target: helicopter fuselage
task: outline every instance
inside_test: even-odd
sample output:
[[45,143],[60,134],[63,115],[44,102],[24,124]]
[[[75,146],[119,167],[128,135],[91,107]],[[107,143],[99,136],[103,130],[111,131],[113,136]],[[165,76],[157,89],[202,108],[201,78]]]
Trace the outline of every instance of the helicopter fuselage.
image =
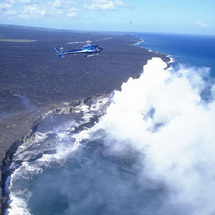
[[88,45],[85,45],[80,49],[71,50],[67,51],[63,51],[63,47],[62,49],[61,47],[59,51],[55,46],[54,48],[57,53],[59,58],[63,58],[65,56],[63,55],[70,54],[84,54],[93,56],[94,54],[97,55],[104,49],[98,45],[86,44]]

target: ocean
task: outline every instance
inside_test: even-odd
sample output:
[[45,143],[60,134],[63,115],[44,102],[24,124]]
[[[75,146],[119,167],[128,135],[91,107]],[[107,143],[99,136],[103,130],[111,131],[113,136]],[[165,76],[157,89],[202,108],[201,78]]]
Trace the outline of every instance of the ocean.
[[143,43],[139,44],[140,47],[144,47],[151,50],[161,53],[166,53],[176,62],[171,65],[175,66],[179,64],[183,64],[189,67],[207,67],[211,69],[211,73],[214,78],[215,74],[215,62],[214,58],[215,54],[215,37],[213,36],[190,35],[168,34],[154,34],[147,33],[143,34],[137,34],[137,36],[143,38]]
[[13,156],[13,161],[10,168],[13,172],[6,182],[6,191],[10,196],[9,206],[5,214],[44,215],[104,215],[108,214],[117,215],[121,214],[126,215],[207,215],[214,214],[215,185],[213,168],[215,164],[215,131],[215,87],[214,83],[215,69],[215,37],[209,36],[197,36],[140,33],[136,36],[143,40],[138,46],[169,55],[172,59],[170,68],[166,69],[166,64],[159,58],[152,58],[143,68],[143,72],[138,79],[131,78],[121,86],[121,90],[113,92],[110,96],[95,97],[85,102],[78,103],[72,107],[68,105],[59,110],[51,111],[41,116],[35,124],[30,135],[24,139],[22,144]]

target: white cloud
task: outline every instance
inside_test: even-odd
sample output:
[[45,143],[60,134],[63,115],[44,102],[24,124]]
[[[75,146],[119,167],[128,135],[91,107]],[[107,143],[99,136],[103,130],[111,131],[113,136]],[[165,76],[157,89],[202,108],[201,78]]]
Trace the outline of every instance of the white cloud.
[[38,8],[35,6],[27,5],[29,6],[25,6],[23,11],[20,15],[20,17],[24,18],[35,19],[43,17],[46,15],[46,11]]
[[78,11],[77,6],[78,4],[76,2],[72,1],[56,0],[54,2],[50,2],[49,5],[52,9],[50,13],[52,14],[50,15],[56,15],[54,16],[63,15],[63,14],[68,17],[72,17],[76,16]]
[[66,1],[64,0],[55,0],[54,2],[50,2],[49,5],[55,8],[62,9],[68,9],[72,7],[74,7],[78,5],[76,2],[67,0]]
[[78,0],[49,0],[45,1],[41,0],[3,0],[0,4],[0,16],[7,19],[9,18],[14,19],[18,18],[27,19],[38,19],[46,17],[57,17],[61,16],[69,18],[77,16],[83,7],[88,10],[93,10],[110,11],[117,10],[122,7],[127,6],[120,0],[86,0],[86,4],[82,3],[78,3]]
[[5,17],[10,18],[18,18],[37,19],[45,16],[46,15],[46,11],[43,9],[38,7],[33,4],[32,5],[30,0],[6,0],[4,3],[0,4],[0,14]]
[[62,7],[62,1],[60,0],[56,0],[52,3],[50,3],[50,5],[56,8],[58,8]]
[[6,3],[14,5],[24,4],[28,4],[32,2],[31,0],[6,0]]
[[115,3],[115,5],[120,6],[124,6],[124,3],[122,1],[118,0],[116,0]]
[[42,18],[46,16],[60,16],[64,15],[64,17],[72,17],[76,16],[78,11],[77,7],[78,5],[75,1],[71,0],[56,0],[52,1],[32,0],[4,0],[0,5],[0,16],[7,18],[11,18],[13,19],[17,18],[28,19],[38,19]]
[[203,22],[199,20],[195,22],[195,24],[201,27],[206,28],[208,27],[208,24],[203,23]]
[[17,14],[16,10],[13,8],[11,4],[5,3],[4,4],[0,4],[0,13],[6,16],[13,16]]
[[77,15],[77,11],[79,11],[75,8],[70,8],[68,12],[67,13],[68,18],[69,17],[73,17]]
[[120,7],[124,6],[124,3],[122,1],[118,0],[113,1],[105,0],[92,0],[91,3],[92,4],[86,4],[83,6],[87,9],[92,10],[116,10]]
[[93,3],[99,3],[97,4],[101,3],[99,4],[105,3],[108,1],[106,0],[92,0]]

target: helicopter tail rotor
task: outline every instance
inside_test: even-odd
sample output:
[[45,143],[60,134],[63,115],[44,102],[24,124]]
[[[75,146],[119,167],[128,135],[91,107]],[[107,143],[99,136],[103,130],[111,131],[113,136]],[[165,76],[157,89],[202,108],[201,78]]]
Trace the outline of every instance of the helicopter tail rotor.
[[55,51],[56,51],[59,58],[64,58],[65,56],[64,57],[63,47],[60,48],[60,50],[55,47],[54,46]]

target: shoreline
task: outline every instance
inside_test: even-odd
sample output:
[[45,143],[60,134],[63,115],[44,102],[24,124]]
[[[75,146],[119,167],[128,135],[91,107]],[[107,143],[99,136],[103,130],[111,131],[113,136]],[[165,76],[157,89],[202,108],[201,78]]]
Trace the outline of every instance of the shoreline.
[[[164,54],[151,52],[144,48],[139,49],[136,45],[140,39],[130,35],[109,35],[114,37],[112,40],[103,40],[101,46],[105,47],[104,53],[97,57],[92,58],[87,62],[83,56],[69,56],[60,61],[56,57],[48,48],[48,56],[45,54],[45,61],[35,58],[35,54],[31,58],[27,56],[25,58],[16,60],[14,64],[14,68],[20,67],[17,74],[12,71],[13,67],[9,68],[8,64],[12,63],[9,58],[3,58],[3,69],[6,68],[5,77],[11,72],[13,76],[23,75],[23,83],[17,83],[16,78],[11,76],[12,80],[8,79],[8,85],[4,83],[3,98],[5,98],[4,102],[9,103],[1,108],[5,114],[6,118],[0,116],[0,131],[2,134],[0,139],[1,149],[0,147],[1,170],[8,166],[14,152],[13,146],[21,142],[25,136],[29,135],[34,124],[43,114],[60,107],[66,103],[71,103],[75,101],[80,101],[98,94],[100,95],[109,94],[115,90],[118,90],[123,82],[127,81],[129,77],[138,78],[142,71],[143,66],[153,57],[160,57],[168,64],[171,58]],[[17,97],[15,102],[14,94],[25,95],[26,89],[29,94],[25,97],[36,107],[32,110],[22,104]],[[44,41],[43,34],[48,37],[54,35],[51,31],[48,35],[43,31],[38,31],[38,35],[42,38],[37,43],[39,48],[35,52],[39,54],[44,43],[51,47],[52,43]],[[26,84],[25,78],[28,74],[29,62],[32,69],[35,73],[36,82],[30,75],[28,85],[21,88],[21,84]],[[77,37],[81,36],[84,39],[90,36],[86,33],[79,33],[69,32],[70,37],[73,33]],[[4,30],[10,32],[16,30],[16,34],[20,37],[23,33],[16,28],[15,30],[10,27]],[[2,215],[5,207],[5,199],[1,196],[1,206]],[[107,34],[103,35],[98,33],[92,35],[94,38],[107,37]],[[31,34],[31,30],[25,30],[29,36],[27,39],[35,39]],[[4,188],[5,176],[1,180],[1,188]],[[71,75],[71,69],[76,66],[75,75]],[[32,83],[38,84],[37,88],[39,92],[36,92]],[[38,68],[38,63],[42,64],[41,71]],[[60,39],[56,37],[53,44]],[[65,32],[61,32],[60,36],[64,36]],[[66,35],[64,41],[68,40],[68,35]],[[17,87],[20,92],[16,92],[17,89],[12,87]],[[91,63],[99,66],[96,68]],[[11,49],[12,53],[14,49],[12,45]],[[23,51],[21,45],[19,50]],[[10,116],[11,112],[16,114]],[[26,73],[22,70],[26,68]],[[26,45],[28,51],[28,46],[33,44]],[[18,65],[23,62],[24,65]],[[17,104],[18,110],[15,109]],[[49,84],[49,88],[45,87]],[[23,56],[26,54],[22,52]],[[2,191],[3,195],[6,194]]]
[[[2,171],[1,179],[1,183],[5,185],[9,184],[8,178],[15,170],[16,169],[10,170],[10,166],[12,162],[14,153],[17,151],[18,147],[25,143],[25,141],[32,137],[37,130],[37,127],[51,115],[55,116],[56,115],[67,115],[71,114],[82,106],[88,103],[93,103],[94,100],[97,100],[103,98],[107,98],[110,96],[105,94],[103,95],[97,95],[90,97],[84,98],[77,100],[72,101],[69,103],[59,104],[54,107],[47,109],[46,112],[43,112],[34,119],[32,117],[32,125],[28,128],[28,132],[25,134],[19,139],[13,142],[9,149],[7,151],[3,160],[2,165],[1,171]],[[1,215],[5,214],[6,210],[9,206],[8,201],[10,200],[9,197],[9,191],[5,189],[2,190],[1,205]]]

